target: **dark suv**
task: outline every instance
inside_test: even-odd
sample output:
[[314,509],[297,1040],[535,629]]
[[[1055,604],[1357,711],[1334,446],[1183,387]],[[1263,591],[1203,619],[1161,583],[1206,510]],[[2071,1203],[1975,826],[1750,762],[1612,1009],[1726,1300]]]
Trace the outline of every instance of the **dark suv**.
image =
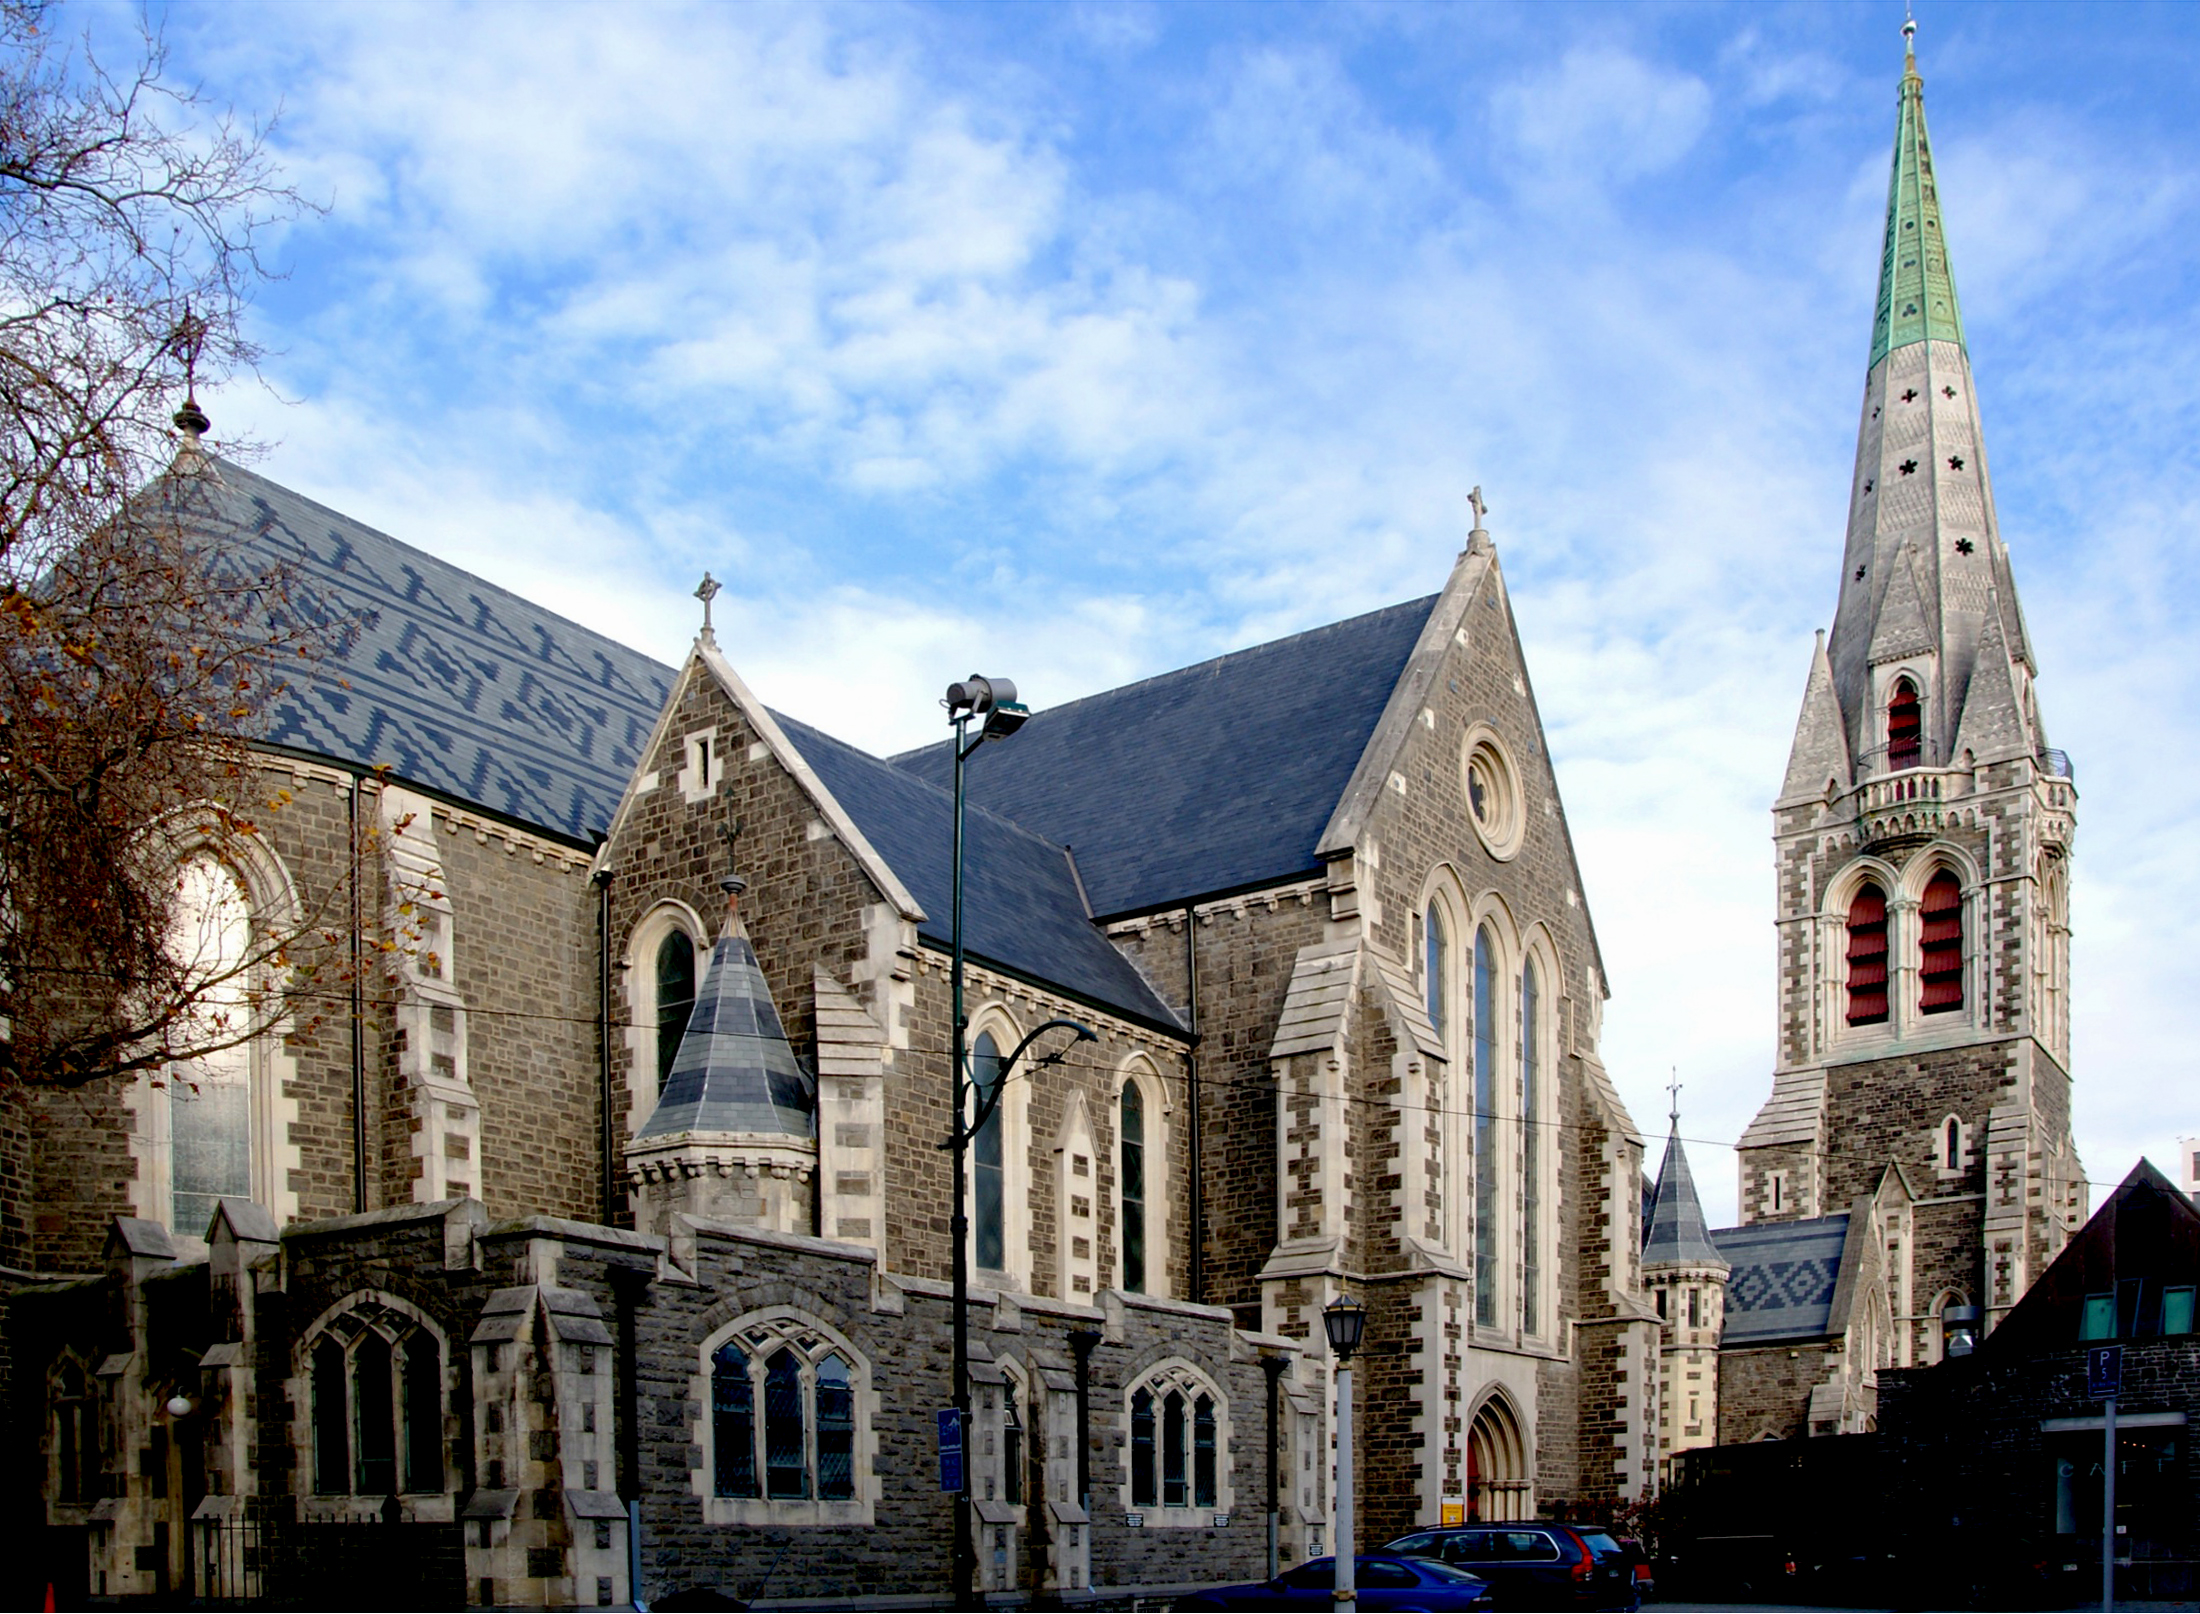
[[1436,1528],[1405,1535],[1385,1545],[1384,1552],[1438,1559],[1487,1581],[1497,1609],[1633,1609],[1640,1603],[1629,1555],[1610,1535],[1598,1529],[1547,1522],[1516,1523]]

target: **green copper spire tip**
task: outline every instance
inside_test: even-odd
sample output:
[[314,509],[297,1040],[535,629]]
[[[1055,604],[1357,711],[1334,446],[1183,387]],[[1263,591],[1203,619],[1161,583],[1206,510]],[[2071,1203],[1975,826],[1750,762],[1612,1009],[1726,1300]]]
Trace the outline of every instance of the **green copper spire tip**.
[[1893,349],[1928,340],[1965,342],[1943,229],[1923,105],[1923,88],[1914,57],[1915,19],[1904,24],[1905,68],[1898,92],[1898,117],[1870,365],[1875,366]]

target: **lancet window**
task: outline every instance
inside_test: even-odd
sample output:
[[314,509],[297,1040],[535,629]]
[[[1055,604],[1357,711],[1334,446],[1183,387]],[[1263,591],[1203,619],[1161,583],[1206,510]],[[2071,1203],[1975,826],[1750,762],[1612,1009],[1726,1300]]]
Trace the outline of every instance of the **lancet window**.
[[308,1351],[311,1412],[313,1488],[317,1494],[371,1496],[438,1493],[445,1489],[443,1342],[428,1327],[393,1307],[369,1301],[337,1314]]
[[1877,883],[1866,880],[1851,899],[1846,929],[1847,943],[1847,1023],[1853,1026],[1884,1023],[1888,1018],[1888,911],[1885,893]]
[[1128,1078],[1121,1087],[1118,1190],[1120,1213],[1120,1246],[1123,1270],[1121,1287],[1132,1292],[1143,1292],[1146,1287],[1147,1215],[1145,1155],[1145,1103],[1139,1082]]
[[1521,1091],[1523,1189],[1522,1194],[1523,1233],[1520,1275],[1522,1328],[1529,1333],[1540,1332],[1541,1223],[1540,1219],[1542,1064],[1539,975],[1532,957],[1523,966],[1520,1007],[1522,1052]]
[[1917,685],[1906,676],[1896,681],[1887,709],[1887,765],[1890,772],[1916,767],[1920,761],[1922,745],[1922,709]]
[[1129,1395],[1130,1449],[1129,1505],[1136,1509],[1158,1509],[1163,1517],[1148,1522],[1169,1523],[1172,1510],[1214,1510],[1222,1505],[1226,1408],[1215,1387],[1184,1364],[1170,1364],[1136,1386]]
[[1964,1007],[1963,960],[1964,945],[1963,898],[1960,885],[1954,874],[1944,869],[1936,872],[1927,884],[1920,907],[1921,931],[1920,944],[1921,1013],[1930,1014],[1958,1011]]
[[1498,1324],[1500,1170],[1496,1108],[1497,1070],[1497,974],[1499,967],[1494,938],[1486,925],[1476,935],[1473,970],[1473,1106],[1472,1127],[1475,1186],[1474,1266],[1476,1321],[1485,1327]]

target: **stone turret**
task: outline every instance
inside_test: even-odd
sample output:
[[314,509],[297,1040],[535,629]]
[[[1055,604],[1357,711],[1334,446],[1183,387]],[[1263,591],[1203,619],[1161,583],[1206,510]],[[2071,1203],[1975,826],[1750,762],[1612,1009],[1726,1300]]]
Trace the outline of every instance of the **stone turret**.
[[814,1232],[817,1149],[815,1082],[791,1048],[738,910],[747,882],[735,874],[721,883],[728,897],[726,917],[658,1103],[625,1152],[640,1231],[668,1233],[674,1213],[798,1234]]
[[1712,1242],[1678,1131],[1675,1114],[1647,1217],[1642,1252],[1642,1277],[1661,1321],[1659,1391],[1662,1453],[1668,1457],[1679,1451],[1718,1443],[1718,1351],[1723,1329],[1729,1264]]

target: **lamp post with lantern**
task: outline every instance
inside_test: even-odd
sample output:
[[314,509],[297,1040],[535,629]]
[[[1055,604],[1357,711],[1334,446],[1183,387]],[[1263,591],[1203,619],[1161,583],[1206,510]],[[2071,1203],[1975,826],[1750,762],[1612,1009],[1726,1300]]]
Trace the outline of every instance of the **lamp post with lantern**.
[[1352,1614],[1356,1607],[1354,1519],[1351,1357],[1360,1346],[1366,1319],[1366,1307],[1345,1295],[1340,1295],[1322,1310],[1327,1339],[1337,1360],[1335,1421],[1336,1439],[1336,1494],[1334,1532],[1334,1606],[1339,1614]]

